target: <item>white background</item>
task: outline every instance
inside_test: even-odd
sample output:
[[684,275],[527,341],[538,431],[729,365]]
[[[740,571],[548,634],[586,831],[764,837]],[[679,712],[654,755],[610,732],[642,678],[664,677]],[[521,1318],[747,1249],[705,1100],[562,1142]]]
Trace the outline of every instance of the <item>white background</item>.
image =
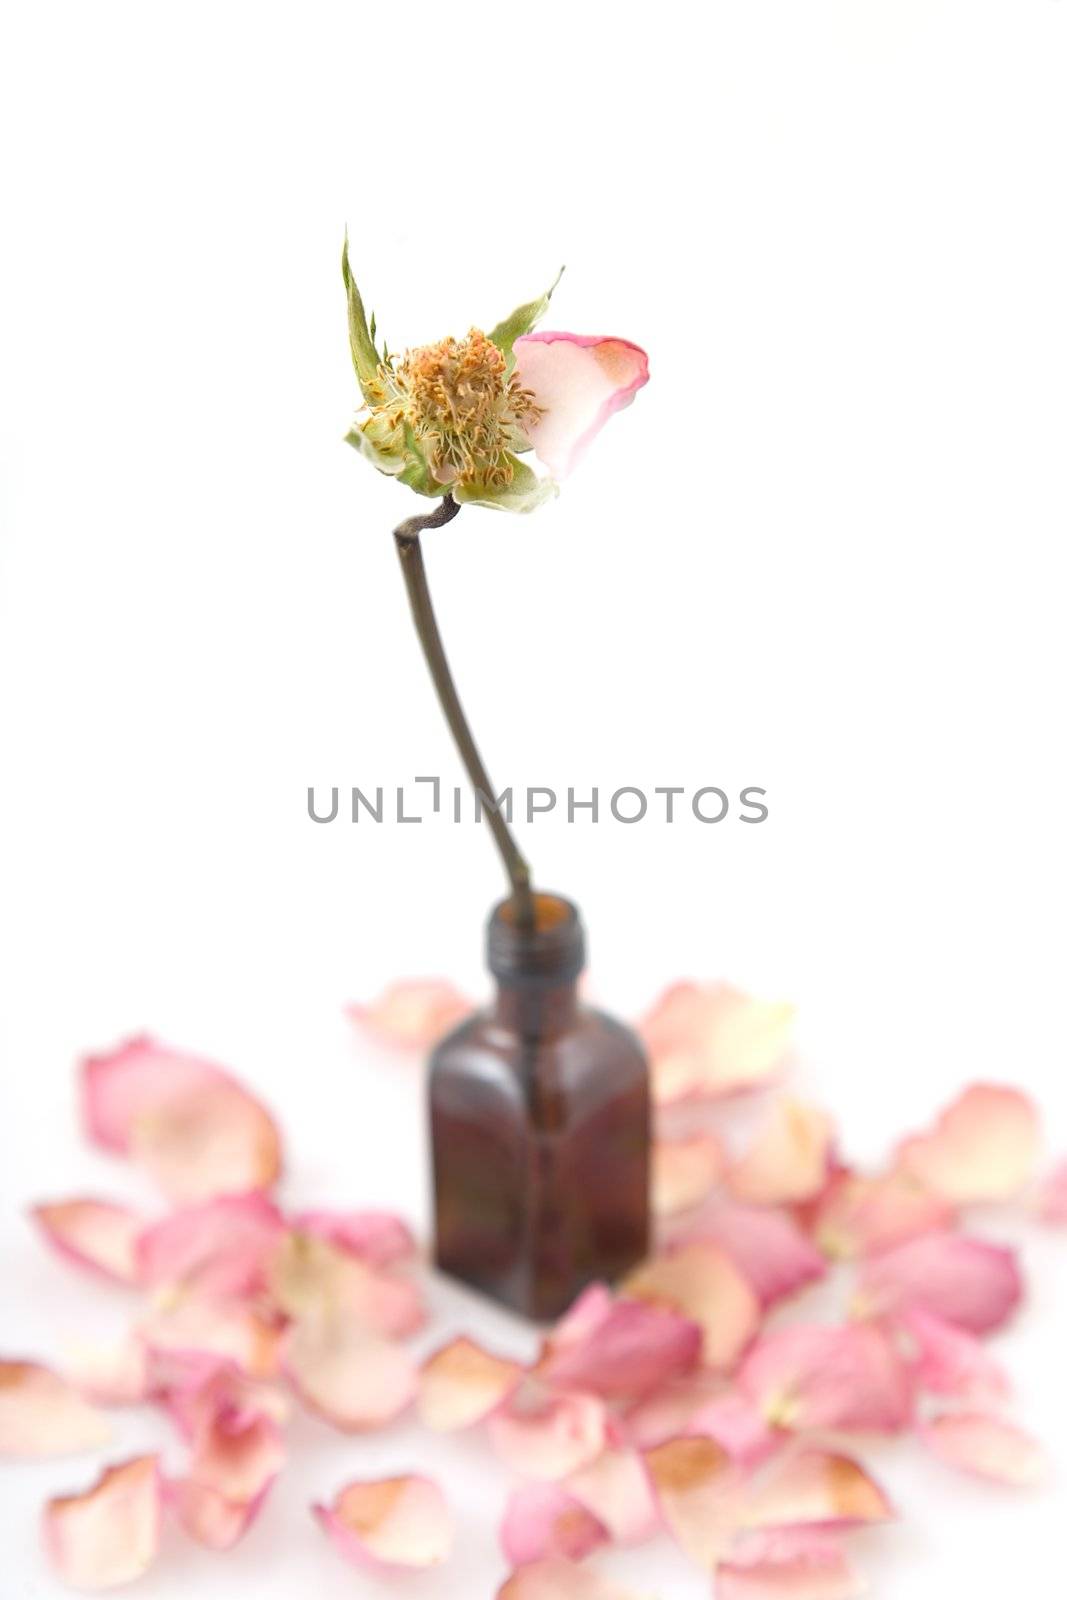
[[[426,542],[432,580],[457,676],[497,784],[766,787],[766,825],[542,820],[522,834],[541,883],[579,899],[590,927],[594,986],[609,1005],[632,1014],[670,977],[721,975],[800,1004],[806,1084],[838,1114],[847,1151],[869,1159],[975,1075],[1028,1085],[1045,1107],[1050,1150],[1065,1151],[1062,548],[1065,502],[1067,7],[1055,0],[715,0],[704,6],[415,4],[405,6],[20,4],[9,10],[0,52],[2,175],[0,734],[4,1352],[58,1354],[66,1334],[116,1323],[115,1303],[46,1257],[20,1214],[30,1199],[84,1190],[140,1196],[136,1180],[81,1148],[72,1100],[75,1057],[141,1027],[232,1065],[273,1101],[289,1135],[292,1200],[393,1204],[421,1218],[423,1154],[416,1071],[369,1058],[341,1007],[400,974],[436,972],[479,983],[481,919],[501,885],[487,838],[472,825],[312,825],[306,787],[399,785],[424,772],[460,781],[411,633],[388,529],[418,505],[341,443],[355,401],[337,259],[346,222],[359,279],[394,349],[492,322],[567,267],[548,325],[629,336],[650,350],[653,381],[596,444],[557,502],[526,520],[475,510]],[[412,1430],[354,1443],[307,1424],[295,1468],[238,1554],[215,1559],[174,1537],[142,1593],[156,1597],[411,1595],[480,1600],[504,1575],[491,1530],[505,1485],[480,1445],[430,1443]],[[1019,1378],[1020,1413],[1061,1452],[1061,1486],[1024,1500],[970,1486],[899,1450],[876,1458],[906,1517],[862,1552],[880,1597],[1059,1593],[1067,1442],[1065,1246],[1028,1242],[1033,1298],[1002,1351]],[[442,1474],[464,1522],[458,1558],[448,1573],[391,1585],[345,1569],[308,1521],[305,1502],[363,1471],[423,1464]],[[33,1521],[43,1495],[83,1484],[95,1469],[79,1460],[4,1472],[3,1593],[15,1600],[61,1593],[38,1556]],[[670,1600],[707,1594],[707,1581],[663,1546],[604,1565]],[[434,1302],[461,1324],[523,1346],[522,1332],[439,1285]],[[150,1421],[121,1418],[116,1455],[164,1434]]]

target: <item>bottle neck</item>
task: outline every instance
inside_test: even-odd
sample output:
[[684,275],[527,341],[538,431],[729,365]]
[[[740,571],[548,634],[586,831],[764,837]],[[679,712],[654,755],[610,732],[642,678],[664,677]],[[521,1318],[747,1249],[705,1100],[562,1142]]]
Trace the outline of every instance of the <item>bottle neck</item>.
[[574,979],[555,983],[523,983],[499,982],[493,1010],[495,1020],[502,1026],[526,1038],[549,1038],[567,1031],[575,1025],[579,1010],[577,983]]

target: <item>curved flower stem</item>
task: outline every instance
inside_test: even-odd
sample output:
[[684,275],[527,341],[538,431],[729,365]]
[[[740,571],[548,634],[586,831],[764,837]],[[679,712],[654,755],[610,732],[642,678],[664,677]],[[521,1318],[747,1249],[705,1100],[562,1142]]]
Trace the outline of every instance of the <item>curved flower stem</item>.
[[459,700],[438,629],[429,591],[420,538],[422,530],[443,526],[458,514],[460,505],[448,493],[434,512],[408,519],[393,531],[415,626],[441,707],[471,782],[484,807],[484,812],[503,862],[511,886],[517,922],[523,927],[533,926],[534,916],[530,871],[494,801],[494,792]]

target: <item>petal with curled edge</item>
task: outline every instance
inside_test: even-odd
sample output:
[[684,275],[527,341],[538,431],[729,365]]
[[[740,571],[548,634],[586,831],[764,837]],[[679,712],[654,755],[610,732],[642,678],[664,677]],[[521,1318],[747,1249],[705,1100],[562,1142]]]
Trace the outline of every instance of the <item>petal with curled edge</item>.
[[761,1307],[754,1291],[725,1252],[715,1245],[694,1243],[653,1259],[630,1275],[621,1286],[623,1294],[671,1308],[698,1324],[702,1331],[704,1363],[712,1367],[730,1369],[754,1336],[761,1322]]
[[1000,1399],[1006,1396],[1010,1387],[1006,1373],[974,1335],[918,1307],[912,1307],[893,1319],[893,1326],[904,1341],[906,1357],[911,1360],[917,1383],[929,1392],[974,1400]]
[[650,1057],[653,1098],[660,1105],[695,1096],[715,1097],[745,1091],[767,1080],[783,1065],[789,1050],[794,1008],[787,1004],[761,1002],[723,983],[704,986],[684,981],[667,989],[638,1026]]
[[271,1261],[281,1245],[286,1227],[280,1211],[261,1190],[244,1195],[227,1195],[179,1210],[143,1232],[136,1245],[140,1279],[151,1288],[170,1284],[209,1298],[254,1298],[262,1294],[268,1281]]
[[503,1462],[519,1475],[540,1481],[563,1479],[593,1461],[600,1454],[607,1440],[607,1416],[602,1400],[589,1394],[554,1392],[535,1380],[527,1377],[487,1419],[487,1429],[492,1447]]
[[856,1308],[862,1315],[887,1316],[917,1307],[973,1333],[984,1334],[1000,1326],[1018,1306],[1023,1290],[1016,1256],[1010,1248],[956,1233],[922,1235],[864,1260],[859,1270]]
[[698,1564],[712,1569],[724,1554],[737,1527],[742,1478],[724,1449],[711,1438],[693,1437],[670,1440],[646,1453],[645,1460],[664,1522],[684,1552]]
[[27,1458],[73,1454],[99,1446],[110,1437],[111,1430],[106,1417],[86,1400],[61,1376],[42,1364],[16,1360],[1,1360],[0,1365],[0,1455]]
[[453,1431],[469,1427],[482,1420],[504,1402],[521,1380],[524,1370],[519,1363],[493,1354],[462,1335],[451,1341],[424,1361],[419,1374],[418,1409],[422,1422],[433,1431]]
[[588,1567],[560,1557],[549,1557],[544,1560],[524,1565],[511,1574],[497,1593],[496,1600],[643,1600],[640,1596]]
[[558,332],[535,332],[522,335],[514,341],[515,372],[521,386],[532,394],[542,414],[523,418],[523,429],[536,453],[555,479],[563,478],[577,465],[589,444],[612,415],[629,405],[648,378],[648,355],[637,345],[625,339]]
[[209,1063],[172,1051],[142,1036],[106,1055],[87,1058],[83,1064],[82,1091],[87,1130],[91,1139],[104,1148],[133,1156],[173,1200],[190,1202],[272,1186],[281,1171],[281,1140],[268,1110],[225,1071]]
[[724,1175],[726,1164],[725,1153],[721,1142],[714,1134],[703,1133],[684,1138],[657,1140],[653,1146],[652,1173],[652,1209],[659,1217],[671,1217],[684,1212],[700,1204]]
[[136,1242],[144,1226],[143,1220],[126,1206],[88,1198],[75,1199],[38,1204],[31,1209],[31,1215],[49,1243],[68,1259],[119,1283],[134,1284],[138,1282]]
[[832,1151],[833,1124],[821,1111],[783,1097],[775,1101],[749,1149],[731,1169],[728,1182],[734,1194],[743,1201],[772,1204],[804,1201],[819,1193],[826,1183]]
[[795,1325],[774,1330],[762,1336],[744,1358],[737,1374],[737,1383],[770,1425],[795,1431],[822,1429],[897,1431],[909,1424],[914,1404],[911,1376],[891,1337],[876,1324],[853,1323],[842,1326]]
[[57,1497],[48,1501],[43,1514],[43,1530],[46,1549],[59,1576],[74,1588],[97,1591],[132,1582],[150,1569],[159,1550],[162,1518],[163,1484],[156,1455],[145,1455],[105,1468],[94,1485],[83,1493]]
[[716,1571],[715,1600],[856,1600],[868,1590],[865,1580],[855,1571],[837,1538],[817,1530],[805,1528],[753,1532],[742,1536]]
[[577,1561],[608,1540],[607,1528],[594,1515],[560,1484],[552,1482],[522,1484],[512,1491],[506,1505],[500,1528],[500,1543],[505,1557],[513,1567],[552,1556],[560,1556]]
[[355,1004],[348,1007],[349,1017],[385,1044],[419,1051],[435,1043],[473,1009],[472,1002],[448,981],[431,979],[416,979],[393,982],[374,1000],[365,1005]]
[[1006,1200],[1018,1194],[1030,1180],[1036,1163],[1040,1140],[1039,1118],[1031,1100],[1015,1088],[977,1083],[966,1089],[940,1116],[931,1132],[903,1140],[897,1151],[897,1165],[929,1190],[955,1205]]
[[816,1204],[812,1221],[813,1234],[820,1249],[834,1259],[849,1259],[867,1255],[926,1233],[943,1231],[953,1225],[954,1209],[943,1199],[928,1192],[905,1173],[897,1171],[886,1175],[869,1177],[842,1170],[833,1176]]
[[188,1536],[206,1548],[218,1551],[228,1550],[238,1543],[253,1523],[267,1497],[273,1480],[267,1482],[257,1494],[248,1500],[231,1500],[214,1487],[187,1478],[169,1481],[166,1486],[166,1503],[173,1508],[175,1515]]
[[374,1267],[386,1267],[412,1260],[417,1252],[416,1242],[410,1228],[403,1219],[391,1213],[371,1210],[343,1211],[316,1209],[298,1213],[292,1218],[291,1225],[294,1231],[318,1238]]
[[696,1241],[715,1244],[725,1251],[755,1291],[763,1307],[767,1308],[825,1276],[826,1266],[823,1257],[802,1232],[788,1212],[772,1207],[751,1205],[725,1200],[703,1211],[688,1237]]
[[363,1431],[383,1426],[406,1409],[417,1389],[417,1369],[408,1352],[398,1345],[364,1329],[345,1317],[308,1318],[295,1324],[286,1335],[283,1361],[285,1375],[303,1404],[342,1431]]
[[739,1519],[744,1528],[777,1528],[811,1526],[831,1529],[892,1520],[896,1515],[882,1489],[852,1457],[812,1448],[784,1458],[761,1484],[747,1492]]
[[922,1425],[919,1429],[920,1440],[940,1461],[959,1470],[996,1482],[1016,1487],[1029,1487],[1040,1483],[1046,1475],[1048,1466],[1045,1453],[1035,1440],[1019,1427],[997,1416],[972,1412],[946,1414]]
[[340,1490],[329,1506],[318,1504],[311,1509],[341,1554],[356,1564],[401,1568],[425,1568],[441,1564],[450,1554],[454,1538],[453,1519],[442,1492],[434,1480],[414,1474],[378,1480],[351,1482]]
[[601,1285],[593,1285],[582,1294],[550,1338],[536,1372],[547,1382],[560,1387],[598,1394],[606,1398],[635,1397],[695,1367],[700,1359],[703,1339],[701,1327],[677,1311],[638,1299],[616,1298]]

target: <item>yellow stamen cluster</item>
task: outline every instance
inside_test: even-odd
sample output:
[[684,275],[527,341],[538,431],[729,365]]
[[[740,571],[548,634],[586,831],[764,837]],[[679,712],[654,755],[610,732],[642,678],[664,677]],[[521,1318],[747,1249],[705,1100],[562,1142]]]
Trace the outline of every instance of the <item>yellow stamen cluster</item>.
[[514,375],[507,376],[504,353],[481,331],[473,328],[463,340],[451,338],[407,352],[395,368],[382,366],[377,373],[382,402],[373,406],[368,423],[376,434],[384,420],[395,434],[404,432],[406,423],[433,476],[441,483],[477,483],[499,488],[511,482],[515,471],[509,453],[528,444],[521,422],[535,422],[543,411]]

